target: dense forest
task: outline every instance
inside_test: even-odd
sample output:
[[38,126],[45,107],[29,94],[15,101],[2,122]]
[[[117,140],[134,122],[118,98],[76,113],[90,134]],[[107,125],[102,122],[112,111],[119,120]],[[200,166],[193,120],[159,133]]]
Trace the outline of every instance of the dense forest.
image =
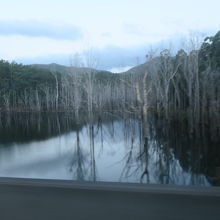
[[146,63],[136,67],[129,71],[121,74],[115,74],[105,71],[100,71],[90,68],[84,68],[83,71],[76,71],[75,67],[66,68],[64,72],[61,68],[44,68],[41,66],[31,66],[12,63],[2,60],[0,62],[0,111],[15,111],[73,111],[77,116],[80,112],[85,111],[89,113],[107,111],[136,112],[146,121],[149,110],[168,119],[179,117],[183,117],[187,118],[190,126],[190,132],[194,133],[198,125],[205,128],[210,127],[215,135],[220,134],[220,36],[220,31],[215,36],[206,38],[199,49],[188,52],[181,49],[174,56],[169,49],[161,51],[159,55],[148,54]]

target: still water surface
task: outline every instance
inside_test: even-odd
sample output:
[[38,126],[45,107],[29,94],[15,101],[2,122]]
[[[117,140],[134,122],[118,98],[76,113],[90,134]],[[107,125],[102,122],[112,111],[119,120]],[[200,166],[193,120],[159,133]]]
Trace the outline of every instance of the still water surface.
[[216,185],[216,175],[209,175],[209,169],[216,169],[216,165],[209,164],[209,160],[213,159],[207,145],[204,140],[200,141],[191,140],[183,132],[188,130],[183,126],[174,127],[158,120],[153,120],[149,121],[149,140],[143,139],[143,124],[136,116],[115,116],[109,115],[99,116],[95,116],[92,121],[81,116],[80,120],[76,120],[74,116],[70,114],[19,114],[11,115],[1,115],[0,132],[0,176],[9,177],[41,178],[52,179],[61,179],[87,181],[130,182],[143,183],[175,184],[180,185]]

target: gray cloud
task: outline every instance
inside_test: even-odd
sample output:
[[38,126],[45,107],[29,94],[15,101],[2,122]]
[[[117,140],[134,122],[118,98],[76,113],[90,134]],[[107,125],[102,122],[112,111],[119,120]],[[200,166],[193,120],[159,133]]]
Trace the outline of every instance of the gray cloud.
[[[146,48],[143,44],[141,46],[125,48],[122,47],[110,46],[100,49],[94,49],[94,54],[98,59],[98,69],[108,70],[117,67],[132,66],[145,62]],[[21,63],[19,62],[26,64],[33,64],[39,63],[43,64],[56,63],[64,65],[70,65],[70,61],[71,55],[63,54],[49,54],[51,55],[36,57],[24,57],[18,58],[14,61]],[[79,55],[83,57],[83,53]]]
[[[108,46],[101,49],[96,48],[93,51],[95,55],[98,59],[99,63],[98,69],[109,70],[113,68],[120,68],[130,66],[134,66],[138,64],[144,63],[146,60],[146,55],[151,49],[155,50],[155,55],[159,55],[160,51],[167,48],[170,48],[170,42],[172,42],[172,46],[171,48],[174,55],[182,46],[182,37],[177,35],[165,41],[163,41],[149,45],[145,44],[137,46],[126,47]],[[52,54],[47,56],[35,57],[30,58],[30,57],[16,59],[17,62],[21,62],[27,64],[40,63],[45,64],[52,63],[56,63],[66,65],[70,65],[70,55],[64,54]]]
[[100,68],[103,69],[110,69],[114,67],[132,66],[145,61],[146,48],[145,45],[140,45],[142,46],[135,46],[126,48],[114,46],[109,46],[102,49],[97,50],[97,53],[100,60]]
[[130,34],[141,36],[145,35],[144,31],[140,28],[142,27],[140,27],[135,24],[124,23],[122,26],[122,30],[125,32],[123,33]]
[[108,38],[112,36],[111,33],[108,32],[104,32],[100,35],[103,37],[104,37]]
[[61,25],[57,25],[51,24],[35,21],[0,21],[0,35],[7,36],[18,35],[32,37],[43,37],[60,40],[76,40],[82,37],[82,33],[80,29],[81,28],[75,27],[77,26]]

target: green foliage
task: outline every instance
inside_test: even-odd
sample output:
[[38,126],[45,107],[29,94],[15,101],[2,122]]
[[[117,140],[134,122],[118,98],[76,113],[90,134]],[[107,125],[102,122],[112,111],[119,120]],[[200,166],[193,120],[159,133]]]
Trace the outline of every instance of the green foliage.
[[[14,62],[10,63],[4,60],[0,60],[0,97],[0,107],[5,107],[6,103],[9,105],[19,106],[24,100],[25,92],[26,94],[28,90],[28,98],[33,95],[36,90],[40,92],[46,87],[55,88],[55,81],[53,76],[49,70],[41,69],[37,69],[30,66],[27,66],[15,63]],[[59,75],[58,73],[55,74]]]
[[10,63],[6,61],[1,60],[0,63],[0,72],[1,84],[0,88],[3,89],[3,88],[8,89],[15,89],[15,90],[31,88],[35,89],[40,87],[43,85],[47,85],[54,86],[54,81],[53,77],[50,72],[50,71],[42,69],[37,69],[32,67],[14,63]]
[[200,65],[200,71],[203,71],[209,68],[210,69],[216,71],[216,70],[220,70],[220,30],[215,36],[211,37],[206,37],[203,44],[202,45],[199,53]]

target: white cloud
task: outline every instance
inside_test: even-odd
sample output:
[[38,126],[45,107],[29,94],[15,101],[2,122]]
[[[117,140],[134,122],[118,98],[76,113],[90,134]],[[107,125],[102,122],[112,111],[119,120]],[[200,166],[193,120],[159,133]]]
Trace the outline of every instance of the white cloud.
[[[176,35],[187,35],[191,31],[205,32],[209,35],[219,30],[220,26],[218,22],[220,18],[219,8],[220,4],[219,0],[209,0],[208,5],[206,0],[187,0],[183,1],[171,0],[120,0],[116,1],[112,0],[79,0],[40,0],[36,1],[30,0],[9,0],[1,2],[0,24],[0,34],[8,35],[9,37],[0,36],[0,57],[6,59],[9,57],[26,57],[30,56],[35,57],[59,54],[66,54],[84,50],[90,45],[99,49],[103,49],[111,45],[115,47],[129,48],[144,45],[154,44],[171,38]],[[11,36],[15,34],[23,35],[18,37]],[[85,38],[93,43],[87,44]],[[35,22],[31,26],[31,21]],[[1,29],[5,24],[5,29]],[[7,25],[11,29],[6,29]],[[20,24],[15,21],[19,20]],[[83,35],[79,34],[83,31]]]

